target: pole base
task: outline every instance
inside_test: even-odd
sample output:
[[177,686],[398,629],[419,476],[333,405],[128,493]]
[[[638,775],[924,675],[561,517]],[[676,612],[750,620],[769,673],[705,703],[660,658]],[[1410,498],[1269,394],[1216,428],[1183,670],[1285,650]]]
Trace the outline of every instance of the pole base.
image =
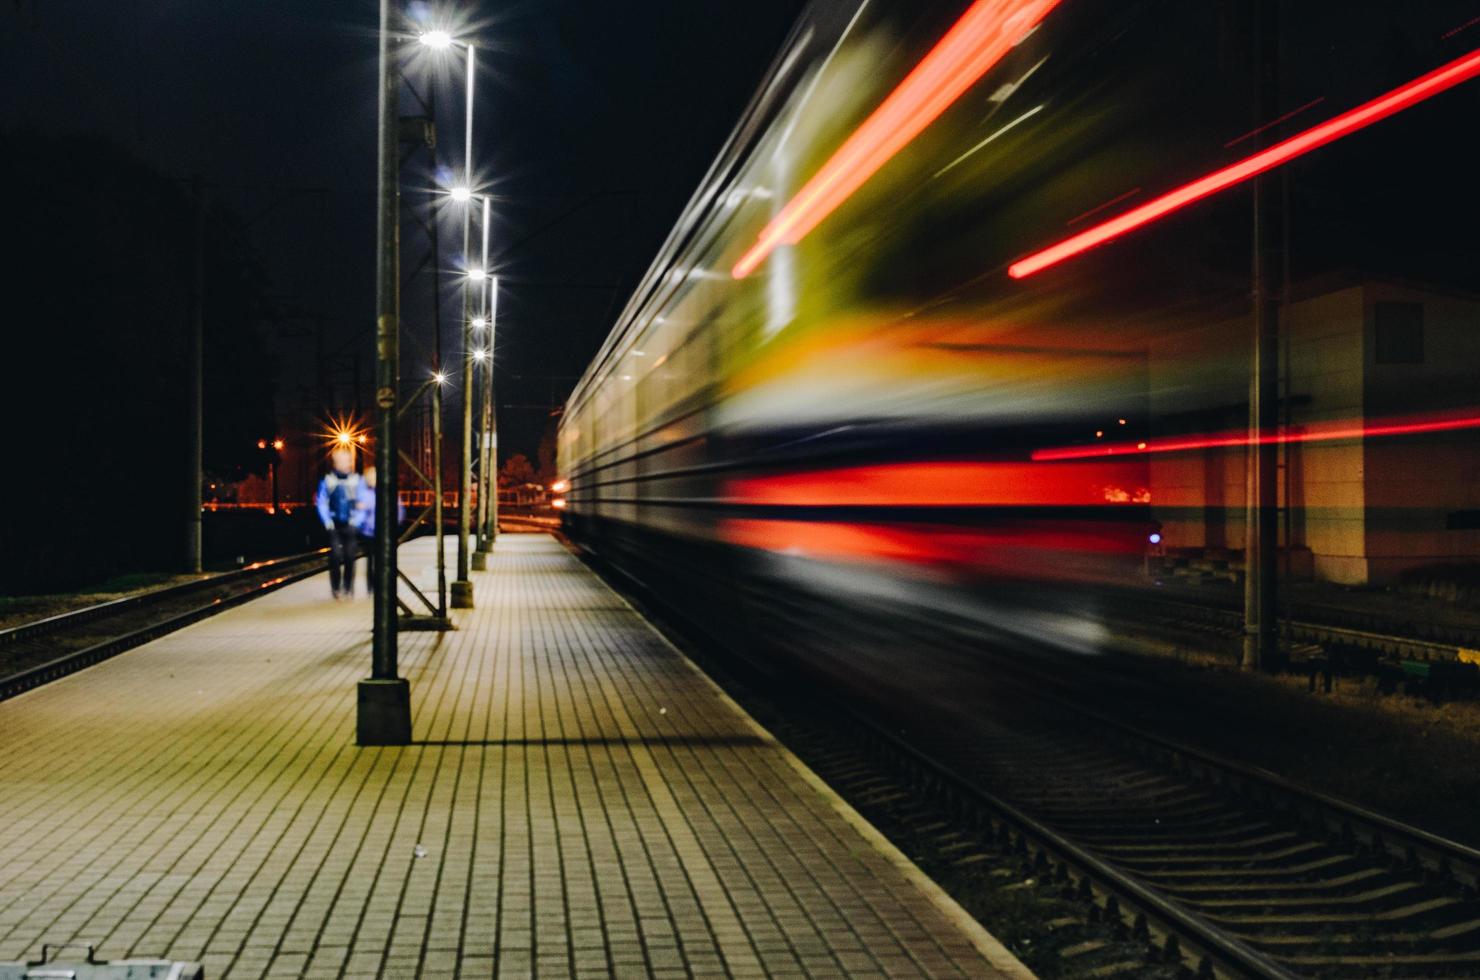
[[458,580],[452,582],[450,586],[450,598],[452,608],[463,609],[469,609],[474,608],[473,586],[470,581]]
[[471,569],[477,571],[487,571],[487,564],[488,552],[480,549],[474,552],[471,556]]
[[409,682],[403,678],[391,679],[364,679],[358,683],[357,745],[365,746],[406,745],[411,743],[411,717],[409,695]]

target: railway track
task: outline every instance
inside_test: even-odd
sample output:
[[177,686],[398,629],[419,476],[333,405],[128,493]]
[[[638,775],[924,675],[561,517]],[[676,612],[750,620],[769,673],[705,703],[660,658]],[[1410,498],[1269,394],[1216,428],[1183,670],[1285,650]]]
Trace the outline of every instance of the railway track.
[[[1389,662],[1464,667],[1480,664],[1480,634],[1460,627],[1434,623],[1394,625],[1380,617],[1332,607],[1301,606],[1284,627],[1286,641],[1296,655],[1318,655],[1348,662]],[[1144,589],[1112,592],[1116,605],[1115,623],[1122,629],[1143,630],[1150,624],[1163,632],[1185,632],[1190,628],[1232,643],[1240,637],[1243,624],[1242,611],[1216,601],[1171,595],[1148,595]]]
[[250,599],[325,569],[327,550],[321,550],[252,564],[243,568],[163,589],[159,589],[88,607],[0,631],[0,701],[9,698],[92,665]]
[[[850,630],[840,638],[835,617],[820,623],[815,603],[769,593],[759,598],[792,649],[835,650],[837,663],[865,665],[871,648],[884,653],[929,648],[939,656],[921,662],[937,690],[838,696],[837,675],[798,665],[805,692],[788,696],[791,707],[766,723],[870,818],[880,799],[896,808],[925,808],[910,819],[991,874],[1016,866],[1013,887],[1030,887],[1072,906],[1053,921],[1063,938],[1052,960],[1060,976],[1406,978],[1480,976],[1480,852],[1261,771],[1154,736],[1094,711],[1069,674],[1036,668],[1036,659],[995,654],[976,625],[902,623],[883,609],[849,613]],[[718,622],[701,622],[666,604],[662,615],[764,679],[758,688],[776,687],[775,665],[756,661],[753,637],[740,642]],[[981,673],[985,655],[992,684],[973,686],[950,665],[969,662]],[[929,712],[928,705],[964,704],[964,712]],[[984,879],[953,890],[1001,886]],[[657,594],[629,576],[650,603]],[[862,754],[872,769],[848,760]]]

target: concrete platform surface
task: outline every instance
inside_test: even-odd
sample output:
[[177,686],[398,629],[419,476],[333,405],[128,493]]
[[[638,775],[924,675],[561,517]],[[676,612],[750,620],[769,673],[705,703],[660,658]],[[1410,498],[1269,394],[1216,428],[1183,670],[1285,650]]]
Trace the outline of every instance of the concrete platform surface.
[[[413,688],[414,746],[360,749],[353,744],[356,681],[369,671],[368,599],[334,604],[323,576],[299,583],[0,705],[0,961],[37,955],[43,942],[95,941],[102,957],[153,956],[204,961],[208,977],[766,976],[1029,976],[1018,962],[753,722],[554,539],[533,534],[501,536],[488,572],[475,574],[477,609],[460,615],[457,632],[402,634],[402,670]],[[429,540],[403,548],[403,566],[424,582],[434,553]]]

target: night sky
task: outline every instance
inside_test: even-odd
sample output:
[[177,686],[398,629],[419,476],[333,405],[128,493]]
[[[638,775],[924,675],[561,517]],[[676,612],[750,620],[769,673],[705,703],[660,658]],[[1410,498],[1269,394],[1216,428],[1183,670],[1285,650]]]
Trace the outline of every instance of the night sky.
[[[376,4],[370,1],[185,3],[178,0],[19,0],[0,11],[0,126],[30,125],[47,133],[102,135],[167,176],[203,175],[214,201],[240,215],[285,317],[274,329],[278,424],[289,428],[330,410],[314,382],[316,333],[322,330],[335,406],[367,405],[373,324]],[[580,374],[733,123],[803,4],[795,0],[517,0],[430,9],[432,18],[472,26],[481,49],[474,160],[497,198],[492,250],[502,277],[498,373],[502,454],[533,453],[550,414]],[[462,73],[456,65],[430,75],[420,54],[407,76],[423,92],[438,85],[440,157],[444,165],[462,160]],[[410,380],[424,370],[431,336],[428,296],[411,283],[402,302],[408,333],[402,373]],[[412,160],[403,176],[403,208],[420,206],[416,185],[431,179],[423,160]],[[456,305],[444,275],[444,348],[455,351]],[[444,221],[441,265],[454,266],[460,234],[456,221]],[[403,268],[413,268],[425,247],[410,227],[403,231]]]

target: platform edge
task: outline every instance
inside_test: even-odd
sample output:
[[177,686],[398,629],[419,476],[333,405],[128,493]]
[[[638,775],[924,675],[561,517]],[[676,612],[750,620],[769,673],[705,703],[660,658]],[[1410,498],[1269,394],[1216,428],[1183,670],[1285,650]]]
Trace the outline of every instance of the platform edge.
[[643,614],[601,577],[596,575],[602,586],[615,597],[731,710],[766,743],[772,745],[782,753],[788,764],[814,791],[818,792],[855,832],[884,856],[964,935],[991,966],[1012,980],[1037,980],[1037,976],[1000,941],[797,756],[754,718]]

